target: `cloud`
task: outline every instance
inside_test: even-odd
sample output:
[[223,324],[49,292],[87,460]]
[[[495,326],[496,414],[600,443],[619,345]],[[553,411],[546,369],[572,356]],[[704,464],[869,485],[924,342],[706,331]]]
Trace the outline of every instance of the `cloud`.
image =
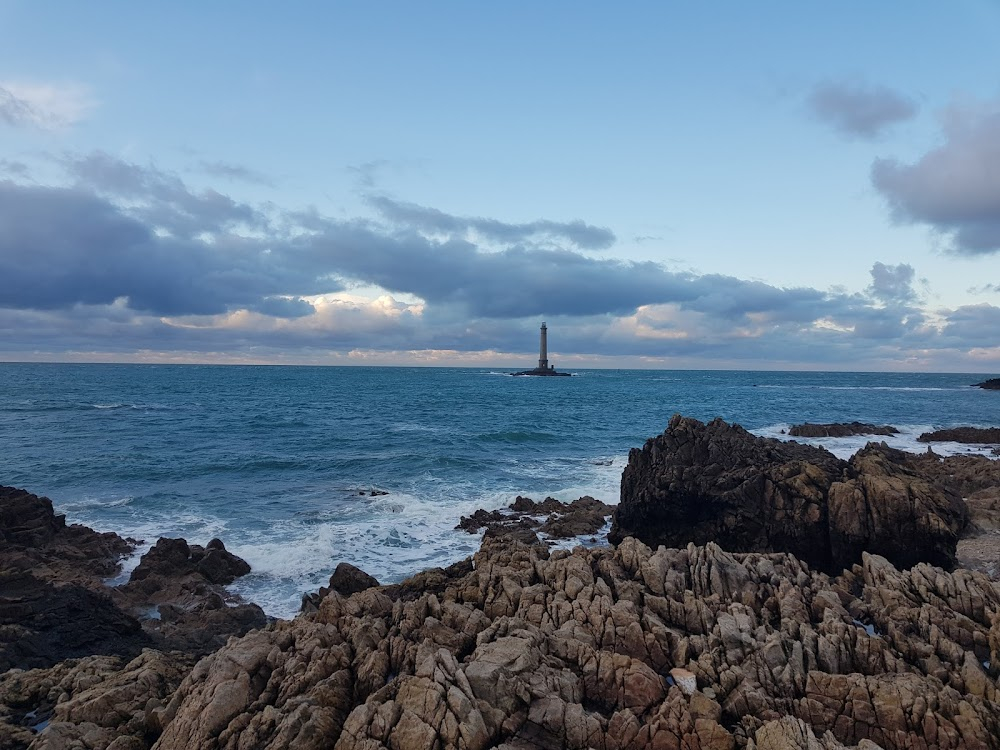
[[872,166],[872,182],[888,201],[894,219],[901,222],[926,224],[951,240],[950,250],[958,254],[971,255],[988,254],[1000,251],[1000,100],[984,107],[970,108],[951,107],[943,117],[944,144],[930,151],[910,165],[894,159],[878,159]]
[[294,257],[271,249],[269,243],[227,235],[209,241],[158,235],[154,229],[101,197],[77,188],[57,188],[0,183],[0,277],[5,281],[0,306],[28,309],[64,309],[76,304],[110,304],[119,299],[126,299],[128,308],[166,315],[219,313],[237,307],[254,307],[266,304],[264,299],[275,295],[319,293],[339,288],[333,280],[318,281],[311,269],[296,265]]
[[868,139],[876,138],[891,125],[911,118],[917,113],[917,107],[911,100],[883,86],[869,86],[839,82],[826,82],[815,85],[806,102],[814,115],[842,134],[850,137]]
[[880,301],[887,303],[909,302],[917,297],[912,285],[915,275],[913,267],[908,264],[899,264],[895,266],[889,266],[879,262],[875,262],[871,270],[872,282],[868,289],[869,294]]
[[189,189],[179,177],[150,166],[139,166],[99,151],[83,156],[68,156],[63,159],[63,165],[80,188],[125,201],[128,206],[127,212],[153,228],[168,232],[173,236],[189,238],[201,233],[215,233],[228,231],[238,227],[260,228],[267,224],[267,218],[248,204],[237,202],[216,190],[207,190],[197,193]]
[[64,128],[77,123],[92,109],[94,103],[87,89],[76,85],[29,84],[17,82],[0,81],[0,121],[10,126],[54,130]]
[[369,204],[389,221],[421,231],[437,234],[464,237],[471,231],[486,239],[506,244],[522,242],[536,238],[555,238],[565,240],[582,249],[593,250],[607,249],[615,243],[616,237],[610,229],[588,225],[582,221],[560,222],[541,220],[519,224],[505,223],[494,219],[459,217],[448,214],[436,209],[420,206],[416,204],[396,201],[383,195],[370,195],[367,199]]
[[13,177],[24,179],[30,177],[30,169],[26,163],[14,160],[0,159],[0,173]]
[[268,176],[260,172],[241,165],[218,161],[210,162],[202,160],[199,164],[199,170],[210,176],[222,178],[232,181],[269,187],[275,187],[274,181]]

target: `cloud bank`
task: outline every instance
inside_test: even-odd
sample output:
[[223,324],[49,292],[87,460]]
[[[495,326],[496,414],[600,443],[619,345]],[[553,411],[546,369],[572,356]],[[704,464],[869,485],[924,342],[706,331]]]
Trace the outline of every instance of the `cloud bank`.
[[600,258],[587,254],[615,242],[612,231],[583,222],[540,219],[525,224],[465,217],[383,196],[371,196],[374,215],[346,220],[240,202],[217,190],[194,190],[175,174],[97,152],[60,158],[67,179],[60,185],[41,185],[11,177],[0,183],[0,243],[0,356],[55,356],[69,352],[127,356],[250,357],[265,361],[331,361],[330,356],[492,364],[533,351],[540,319],[549,320],[554,349],[564,356],[611,362],[615,358],[670,364],[745,366],[933,366],[934,361],[956,363],[955,352],[986,344],[998,310],[988,305],[936,313],[934,325],[919,306],[912,266],[873,263],[870,286],[856,293],[808,288],[784,288],[731,276],[672,271],[656,263]]

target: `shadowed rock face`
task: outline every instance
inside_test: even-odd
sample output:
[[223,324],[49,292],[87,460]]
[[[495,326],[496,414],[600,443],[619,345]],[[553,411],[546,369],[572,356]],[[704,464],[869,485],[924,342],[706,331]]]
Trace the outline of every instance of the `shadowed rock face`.
[[822,448],[756,437],[741,428],[718,419],[708,424],[677,415],[663,434],[649,440],[642,449],[633,449],[622,477],[621,498],[608,539],[616,544],[631,535],[652,546],[676,547],[713,541],[733,551],[787,551],[814,566],[834,573],[859,561],[863,550],[877,553],[904,567],[923,560],[948,568],[953,567],[958,536],[969,520],[963,501],[954,491],[938,486],[905,464],[905,454],[882,445],[871,444],[848,462],[840,460]]
[[[0,669],[46,667],[65,659],[93,655],[136,657],[144,646],[157,646],[203,654],[221,646],[229,636],[265,625],[266,617],[257,605],[245,603],[228,594],[223,587],[251,569],[246,562],[226,551],[221,541],[213,540],[204,548],[176,539],[161,539],[143,557],[127,585],[111,589],[103,581],[119,572],[121,559],[135,549],[136,543],[112,533],[99,533],[80,525],[67,526],[63,516],[55,514],[50,500],[19,489],[0,486]],[[155,612],[155,618],[142,617]]]

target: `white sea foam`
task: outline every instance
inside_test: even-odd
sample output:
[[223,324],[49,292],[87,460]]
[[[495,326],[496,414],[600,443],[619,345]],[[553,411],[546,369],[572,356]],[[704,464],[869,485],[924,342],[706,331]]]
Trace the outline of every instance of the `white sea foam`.
[[[478,551],[482,534],[471,534],[455,528],[462,515],[469,516],[478,509],[493,510],[507,507],[517,494],[531,494],[540,501],[539,493],[483,491],[463,493],[452,484],[437,494],[394,492],[381,496],[360,496],[332,501],[330,509],[304,518],[279,520],[265,530],[226,537],[227,548],[248,561],[254,571],[231,585],[230,590],[260,605],[269,616],[292,618],[300,607],[302,595],[325,585],[338,562],[349,562],[377,578],[382,583],[395,583],[429,567],[445,567]],[[579,485],[556,488],[546,494],[568,502],[586,494],[608,502],[617,502],[619,477],[625,458],[609,457],[597,465],[584,462]],[[556,548],[571,548],[581,544],[593,547],[592,534],[556,542]],[[607,528],[597,534],[598,544],[603,542]]]
[[891,447],[912,453],[924,453],[930,448],[935,453],[942,456],[961,455],[981,455],[993,458],[991,452],[995,445],[969,444],[936,441],[932,443],[924,443],[917,440],[919,435],[934,429],[933,425],[894,425],[900,432],[894,435],[863,435],[844,437],[793,437],[787,434],[791,426],[787,423],[780,423],[750,431],[758,436],[775,438],[785,441],[794,441],[824,447],[839,458],[847,459],[863,448],[870,442],[884,442]]

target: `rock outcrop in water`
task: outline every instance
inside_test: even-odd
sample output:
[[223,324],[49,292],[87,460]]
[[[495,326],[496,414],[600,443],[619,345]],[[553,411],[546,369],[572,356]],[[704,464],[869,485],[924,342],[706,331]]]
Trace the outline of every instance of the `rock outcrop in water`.
[[989,428],[959,427],[955,428],[938,430],[920,434],[917,439],[920,442],[948,441],[972,444],[985,444],[1000,443],[1000,428]]
[[905,464],[905,455],[882,444],[870,444],[847,463],[818,447],[757,437],[718,418],[708,424],[676,415],[664,433],[647,441],[643,449],[633,449],[622,477],[621,497],[609,538],[615,544],[631,535],[653,546],[683,547],[690,542],[701,544],[714,541],[731,551],[785,551],[827,572],[836,572],[859,561],[863,551],[877,552],[903,568],[924,560],[949,569],[954,565],[957,541],[968,520],[967,509],[958,494],[925,478]]
[[793,437],[806,437],[810,438],[825,437],[843,437],[863,435],[873,435],[888,436],[898,434],[898,430],[894,427],[887,425],[875,425],[856,421],[848,423],[814,424],[808,422],[800,425],[793,425],[789,430],[788,434]]
[[567,539],[580,536],[596,534],[604,528],[614,508],[590,496],[584,496],[566,504],[549,496],[539,503],[527,497],[518,496],[506,510],[487,511],[480,509],[468,517],[462,516],[456,528],[475,533],[485,527],[487,536],[503,536],[529,544],[539,542],[537,531],[552,539]]
[[1000,390],[1000,378],[992,378],[974,385],[977,387],[989,390]]

